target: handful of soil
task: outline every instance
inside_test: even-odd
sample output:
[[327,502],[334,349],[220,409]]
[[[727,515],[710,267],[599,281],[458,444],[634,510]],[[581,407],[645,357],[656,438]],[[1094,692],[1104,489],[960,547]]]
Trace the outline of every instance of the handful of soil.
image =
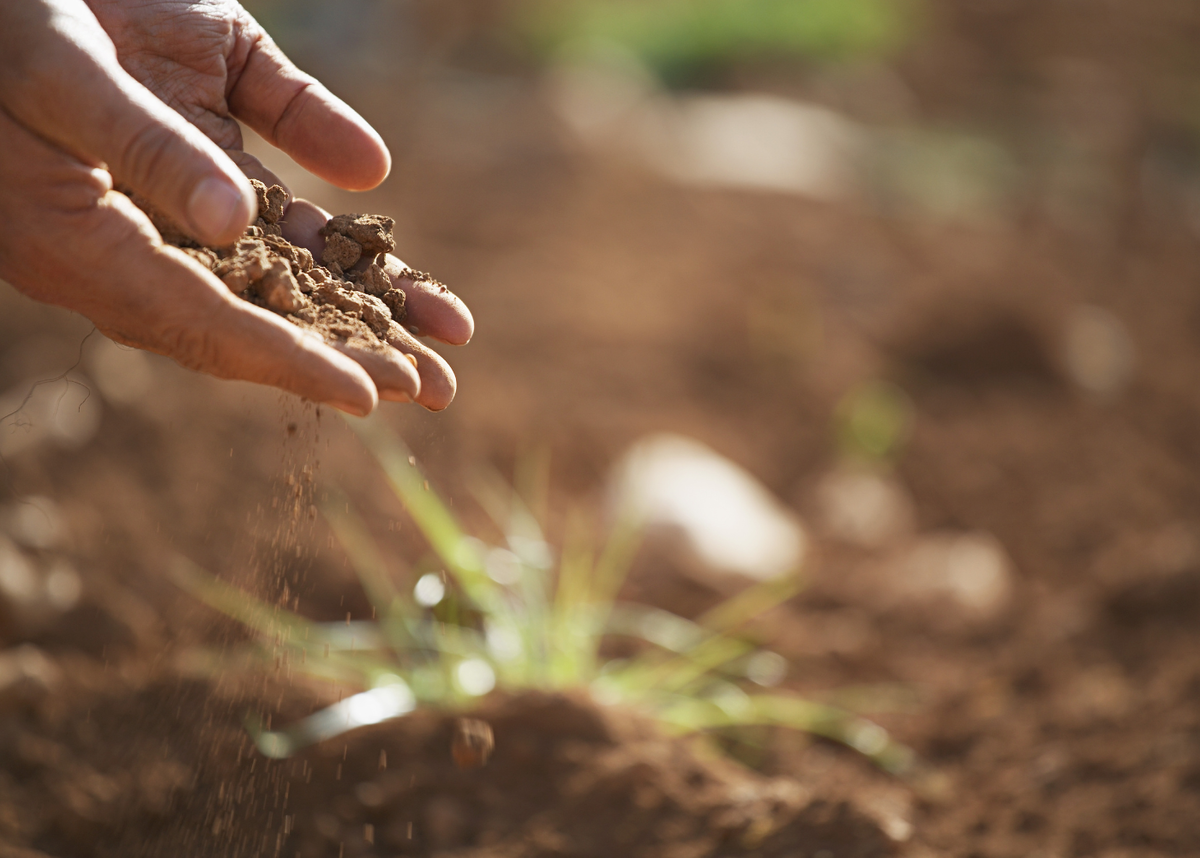
[[[299,327],[318,332],[329,344],[344,343],[366,351],[383,352],[392,340],[404,337],[402,326],[406,318],[405,293],[395,288],[384,268],[386,254],[394,250],[393,219],[379,215],[348,214],[332,217],[320,231],[326,244],[319,264],[308,250],[284,239],[280,225],[288,195],[282,187],[251,180],[258,198],[258,218],[234,244],[219,248],[199,245],[140,196],[128,195],[150,218],[166,243],[177,247],[209,269],[239,297],[280,314]],[[406,268],[402,275],[415,281],[439,284],[427,274]]]

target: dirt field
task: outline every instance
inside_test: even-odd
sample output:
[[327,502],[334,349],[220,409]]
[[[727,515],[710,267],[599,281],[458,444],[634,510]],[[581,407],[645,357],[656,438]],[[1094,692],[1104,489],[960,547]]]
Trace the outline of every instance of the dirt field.
[[[668,430],[694,436],[753,472],[809,525],[811,585],[758,629],[790,662],[785,686],[824,699],[858,699],[922,761],[908,779],[883,774],[848,749],[782,731],[751,731],[722,755],[713,741],[667,739],[639,716],[574,697],[494,695],[481,708],[497,736],[489,766],[460,772],[450,758],[451,720],[426,711],[357,732],[280,763],[257,755],[241,727],[248,708],[286,722],[340,695],[272,677],[205,679],[185,656],[196,643],[237,642],[245,633],[180,594],[164,573],[174,552],[266,596],[299,592],[301,611],[320,620],[371,615],[323,524],[281,510],[287,477],[308,468],[348,492],[401,566],[421,545],[395,499],[340,418],[269,391],[197,377],[161,360],[113,349],[80,320],[0,292],[0,412],[15,411],[32,382],[66,371],[88,386],[49,383],[3,430],[0,651],[0,857],[91,856],[696,856],[1132,858],[1200,855],[1200,387],[1200,309],[1194,92],[1200,54],[1200,16],[1185,3],[1150,2],[1090,10],[1069,3],[935,3],[928,32],[895,63],[922,126],[969,128],[1003,142],[1020,171],[1011,196],[983,213],[952,217],[869,198],[825,203],[782,194],[689,188],[582,145],[554,114],[528,70],[444,72],[481,43],[471,19],[427,18],[435,48],[388,91],[360,93],[357,104],[393,146],[398,167],[383,189],[351,198],[279,173],[329,209],[394,215],[398,252],[410,266],[436,272],[473,308],[478,334],[466,349],[446,351],[458,374],[458,401],[441,415],[385,404],[385,416],[464,517],[479,519],[464,486],[485,465],[509,474],[520,454],[545,446],[553,453],[552,497],[599,505],[609,464],[645,432]],[[891,476],[912,517],[873,539],[854,538],[829,510],[830,475],[840,473],[835,414],[847,391],[883,378],[913,400],[913,429]],[[1129,376],[1102,393],[1087,389],[1069,360],[1071,332],[1098,318],[1124,332],[1132,346]],[[720,595],[673,558],[648,552],[637,562],[628,595],[695,616]],[[920,573],[965,537],[1003,560],[1000,589],[981,601],[923,585]],[[818,99],[869,122],[860,85],[754,67],[737,71],[730,85]],[[30,513],[29,497],[51,498],[62,522]]]

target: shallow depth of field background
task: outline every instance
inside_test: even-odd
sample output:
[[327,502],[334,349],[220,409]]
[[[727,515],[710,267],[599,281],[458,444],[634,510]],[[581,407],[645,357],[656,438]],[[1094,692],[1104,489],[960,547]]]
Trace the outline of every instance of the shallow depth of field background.
[[[512,0],[257,0],[246,4],[286,51],[375,124],[394,154],[393,174],[378,190],[351,196],[310,177],[255,138],[246,143],[293,188],[330,210],[393,215],[399,256],[449,284],[473,309],[478,335],[467,348],[443,350],[458,374],[458,400],[441,415],[385,404],[380,411],[467,520],[483,520],[467,489],[479,474],[548,462],[552,509],[572,501],[603,517],[617,461],[636,442],[661,432],[694,439],[754,475],[800,528],[810,588],[764,628],[788,662],[786,686],[818,696],[866,686],[884,723],[940,771],[905,807],[921,854],[1125,856],[1196,854],[1200,808],[1200,433],[1200,11],[1185,0],[1080,3],[1072,0],[694,0],[539,2]],[[401,558],[420,549],[393,497],[340,419],[268,390],[197,377],[164,360],[114,348],[66,313],[32,304],[7,289],[0,293],[0,414],[16,410],[35,381],[54,378],[0,426],[5,536],[0,548],[0,681],[35,658],[134,660],[204,639],[204,626],[159,572],[174,551],[248,586],[292,562],[280,548],[282,475],[305,465],[355,499],[376,536]],[[680,528],[651,539],[635,566],[628,596],[693,614],[745,582]],[[329,620],[368,609],[320,522],[304,526],[301,596],[309,613]],[[785,742],[745,758],[760,769],[809,775]]]

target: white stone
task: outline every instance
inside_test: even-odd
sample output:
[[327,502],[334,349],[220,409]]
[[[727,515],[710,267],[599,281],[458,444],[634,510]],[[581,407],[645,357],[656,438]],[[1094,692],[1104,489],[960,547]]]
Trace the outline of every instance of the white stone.
[[1000,542],[989,533],[976,532],[925,535],[916,543],[893,571],[893,587],[904,601],[929,602],[942,598],[948,598],[974,617],[985,618],[996,614],[1008,605],[1012,592],[1012,565]]
[[673,434],[652,435],[636,443],[613,467],[610,502],[614,515],[625,515],[649,527],[661,526],[678,530],[698,560],[714,570],[733,573],[756,580],[768,580],[797,570],[805,555],[807,540],[801,522],[747,471],[697,441]]
[[816,492],[821,524],[829,535],[846,542],[868,548],[876,548],[911,533],[914,517],[911,499],[903,487],[893,479],[873,471],[861,468],[839,467],[825,476],[818,485]]

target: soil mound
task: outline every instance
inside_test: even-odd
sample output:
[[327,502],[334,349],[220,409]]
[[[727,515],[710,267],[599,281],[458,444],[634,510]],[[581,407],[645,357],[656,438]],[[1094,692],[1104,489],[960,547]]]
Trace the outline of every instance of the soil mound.
[[[239,722],[262,698],[168,676],[84,691],[68,678],[74,692],[0,711],[0,762],[8,778],[0,778],[0,840],[43,851],[0,851],[0,858],[149,855],[206,856],[217,854],[318,858],[452,854],[477,858],[643,856],[788,858],[825,852],[846,858],[882,858],[896,851],[876,820],[843,796],[818,795],[787,777],[763,777],[721,758],[706,758],[685,741],[664,736],[633,712],[603,709],[579,697],[537,693],[490,699],[478,711],[495,730],[495,754],[485,766],[465,771],[455,764],[451,750],[461,725],[453,716],[425,711],[332,739],[284,761],[259,757]],[[290,718],[306,708],[300,697],[279,687]]]

